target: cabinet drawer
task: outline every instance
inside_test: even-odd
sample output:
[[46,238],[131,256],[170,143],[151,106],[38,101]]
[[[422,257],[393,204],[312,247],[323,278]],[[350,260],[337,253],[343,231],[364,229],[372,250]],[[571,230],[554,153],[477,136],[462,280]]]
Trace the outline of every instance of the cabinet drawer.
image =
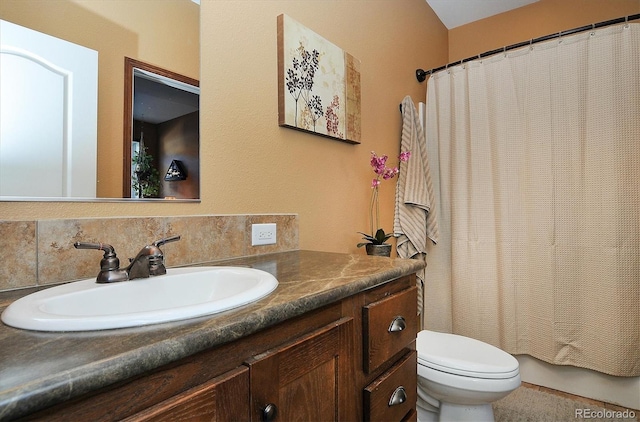
[[417,352],[413,350],[405,355],[391,368],[366,387],[364,391],[364,421],[393,421],[412,420],[417,398]]
[[370,373],[383,363],[398,353],[416,339],[418,323],[417,318],[417,287],[411,287],[363,307],[363,368],[366,373]]

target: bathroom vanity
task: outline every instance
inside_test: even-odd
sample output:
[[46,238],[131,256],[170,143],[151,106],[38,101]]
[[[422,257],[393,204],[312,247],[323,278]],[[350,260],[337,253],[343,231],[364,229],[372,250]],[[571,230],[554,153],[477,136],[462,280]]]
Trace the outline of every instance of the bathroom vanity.
[[[211,316],[134,328],[74,333],[47,333],[0,327],[0,420],[26,417],[30,420],[128,420],[132,421],[217,420],[398,420],[416,420],[416,359],[415,344],[418,326],[415,274],[423,265],[421,261],[304,251],[294,251],[219,262],[215,265],[249,266],[271,272],[279,281],[279,287],[268,296],[252,304]],[[2,307],[10,301],[5,297]]]

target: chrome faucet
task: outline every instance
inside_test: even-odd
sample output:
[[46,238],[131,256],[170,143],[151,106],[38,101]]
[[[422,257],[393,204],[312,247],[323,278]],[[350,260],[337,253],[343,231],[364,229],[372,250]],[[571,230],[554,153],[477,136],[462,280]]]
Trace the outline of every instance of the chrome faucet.
[[180,240],[180,235],[158,240],[142,248],[135,258],[130,258],[130,265],[125,268],[120,268],[120,262],[116,255],[115,250],[112,245],[101,243],[93,243],[77,242],[73,244],[76,249],[94,249],[104,251],[104,255],[100,263],[100,271],[97,277],[97,283],[107,283],[118,282],[166,274],[166,268],[164,264],[164,255],[160,247],[169,242]]

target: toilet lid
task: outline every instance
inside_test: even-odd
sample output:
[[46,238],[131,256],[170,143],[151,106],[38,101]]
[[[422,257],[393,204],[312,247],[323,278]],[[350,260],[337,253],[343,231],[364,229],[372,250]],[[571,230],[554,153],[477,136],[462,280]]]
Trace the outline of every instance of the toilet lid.
[[513,356],[498,348],[475,339],[457,335],[424,330],[418,333],[416,344],[416,348],[418,352],[418,363],[434,369],[453,374],[478,378],[501,379],[515,377],[519,372],[519,363]]

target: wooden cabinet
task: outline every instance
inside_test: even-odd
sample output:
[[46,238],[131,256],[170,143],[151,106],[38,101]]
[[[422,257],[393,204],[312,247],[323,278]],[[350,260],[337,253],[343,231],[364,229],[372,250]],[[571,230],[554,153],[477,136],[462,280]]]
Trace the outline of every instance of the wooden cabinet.
[[123,420],[127,422],[176,422],[183,421],[187,422],[210,421],[229,421],[233,420],[240,421],[249,419],[249,370],[245,365],[230,371],[207,382],[140,412]]
[[353,359],[349,359],[354,327],[353,318],[343,318],[335,322],[246,360],[244,365],[125,419],[126,422],[223,421],[289,421],[350,420],[354,418],[353,407],[346,404],[351,400],[355,400],[353,388],[348,388],[353,376]]
[[353,395],[354,389],[348,385],[353,380],[353,359],[350,359],[350,346],[354,328],[352,318],[345,318],[255,357],[246,362],[250,372],[251,398],[251,421],[310,421],[333,420],[354,420],[353,407],[347,404],[356,399]]
[[41,411],[26,418],[30,420],[57,421],[81,420],[102,421],[233,421],[354,420],[389,421],[416,420],[417,368],[415,345],[417,330],[417,301],[414,275],[394,280],[226,344],[201,352],[134,378]]

